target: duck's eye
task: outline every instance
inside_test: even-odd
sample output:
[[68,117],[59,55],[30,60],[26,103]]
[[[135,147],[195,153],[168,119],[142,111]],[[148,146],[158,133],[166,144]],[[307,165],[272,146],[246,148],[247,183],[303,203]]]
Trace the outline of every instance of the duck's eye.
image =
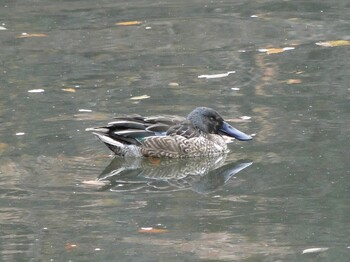
[[208,118],[212,121],[215,121],[215,117],[211,116]]

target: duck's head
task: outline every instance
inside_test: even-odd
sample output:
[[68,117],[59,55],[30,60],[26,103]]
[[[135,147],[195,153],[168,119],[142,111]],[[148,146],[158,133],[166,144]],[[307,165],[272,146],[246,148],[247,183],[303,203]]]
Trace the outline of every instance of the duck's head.
[[226,122],[224,120],[219,114],[219,113],[214,110],[210,108],[204,107],[198,107],[191,112],[186,118],[192,123],[195,128],[197,128],[203,132],[209,134],[217,134],[224,135],[235,138],[238,140],[244,141],[251,140],[252,137],[238,130],[230,125]]

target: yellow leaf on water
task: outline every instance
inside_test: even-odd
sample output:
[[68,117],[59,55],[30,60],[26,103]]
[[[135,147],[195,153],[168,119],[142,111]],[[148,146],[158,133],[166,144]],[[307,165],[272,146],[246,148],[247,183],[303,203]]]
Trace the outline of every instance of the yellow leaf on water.
[[274,48],[260,49],[257,51],[262,52],[263,52],[270,55],[271,54],[275,54],[282,53],[286,51],[292,50],[296,49],[293,47],[286,47],[282,48]]
[[151,97],[147,95],[142,95],[140,96],[136,96],[129,98],[132,100],[138,100],[147,99]]
[[74,93],[76,92],[76,89],[74,88],[64,88],[60,90],[67,92]]
[[124,21],[122,22],[117,22],[116,25],[122,26],[126,26],[139,25],[143,23],[140,21]]
[[270,48],[266,50],[266,53],[269,54],[275,54],[284,52],[285,51],[281,48]]
[[22,34],[16,37],[17,38],[24,38],[39,37],[45,37],[49,36],[47,34],[35,33],[31,34],[27,33],[22,33]]
[[322,42],[318,42],[315,44],[321,46],[326,47],[330,47],[345,46],[350,45],[350,41],[348,40],[337,40],[333,41],[328,41]]
[[299,84],[303,81],[300,79],[289,79],[285,82],[288,84]]

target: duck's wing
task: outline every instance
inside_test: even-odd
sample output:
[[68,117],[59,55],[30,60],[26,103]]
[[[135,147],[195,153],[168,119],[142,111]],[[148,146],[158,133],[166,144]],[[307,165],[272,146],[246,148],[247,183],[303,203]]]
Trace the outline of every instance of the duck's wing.
[[142,120],[149,125],[146,128],[146,130],[154,133],[155,135],[160,136],[164,136],[171,127],[180,123],[184,121],[185,119],[184,117],[171,115],[158,115],[156,116],[152,116],[146,117]]
[[176,125],[170,127],[167,132],[166,135],[175,136],[173,135],[178,135],[182,136],[186,138],[191,138],[200,136],[200,133],[198,129],[194,128],[194,127],[190,121],[186,120]]
[[144,117],[144,122],[152,124],[161,124],[168,125],[169,127],[180,123],[184,121],[185,121],[186,118],[181,116],[173,115],[155,115],[157,116],[152,116]]
[[90,128],[86,129],[87,131],[91,131],[98,134],[112,139],[124,144],[129,144],[140,145],[143,140],[147,137],[154,136],[164,136],[171,126],[175,125],[179,123],[185,119],[185,118],[178,116],[164,115],[144,117],[139,115],[129,115],[117,117],[111,122],[106,125],[106,126]]

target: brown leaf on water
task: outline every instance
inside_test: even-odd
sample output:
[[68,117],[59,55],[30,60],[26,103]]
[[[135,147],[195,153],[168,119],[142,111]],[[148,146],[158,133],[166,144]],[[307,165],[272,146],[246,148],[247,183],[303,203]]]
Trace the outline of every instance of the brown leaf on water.
[[282,48],[274,48],[260,49],[257,51],[265,53],[269,55],[271,54],[275,54],[282,53],[286,51],[293,50],[296,48],[294,47],[286,47]]
[[68,250],[73,250],[77,248],[79,246],[77,244],[71,243],[66,243],[65,245],[65,249]]
[[117,22],[116,25],[121,26],[128,26],[139,25],[143,23],[140,21],[123,21],[121,22]]
[[33,34],[27,33],[22,33],[22,34],[16,37],[17,38],[24,38],[39,37],[48,37],[48,35],[47,34],[37,33],[31,33]]
[[350,41],[348,40],[335,40],[333,41],[318,42],[315,44],[320,46],[327,47],[333,47],[342,46],[346,46],[350,45]]
[[270,48],[266,50],[266,53],[269,54],[275,54],[284,52],[285,51],[281,48]]
[[61,90],[66,92],[75,93],[76,91],[76,89],[74,88],[62,88]]
[[300,79],[290,79],[286,80],[286,83],[289,84],[298,84],[302,83],[302,80]]
[[0,152],[3,151],[7,149],[9,145],[6,143],[4,143],[0,142]]
[[169,230],[161,228],[145,227],[143,227],[138,230],[139,233],[145,233],[154,234],[165,233],[169,232]]

